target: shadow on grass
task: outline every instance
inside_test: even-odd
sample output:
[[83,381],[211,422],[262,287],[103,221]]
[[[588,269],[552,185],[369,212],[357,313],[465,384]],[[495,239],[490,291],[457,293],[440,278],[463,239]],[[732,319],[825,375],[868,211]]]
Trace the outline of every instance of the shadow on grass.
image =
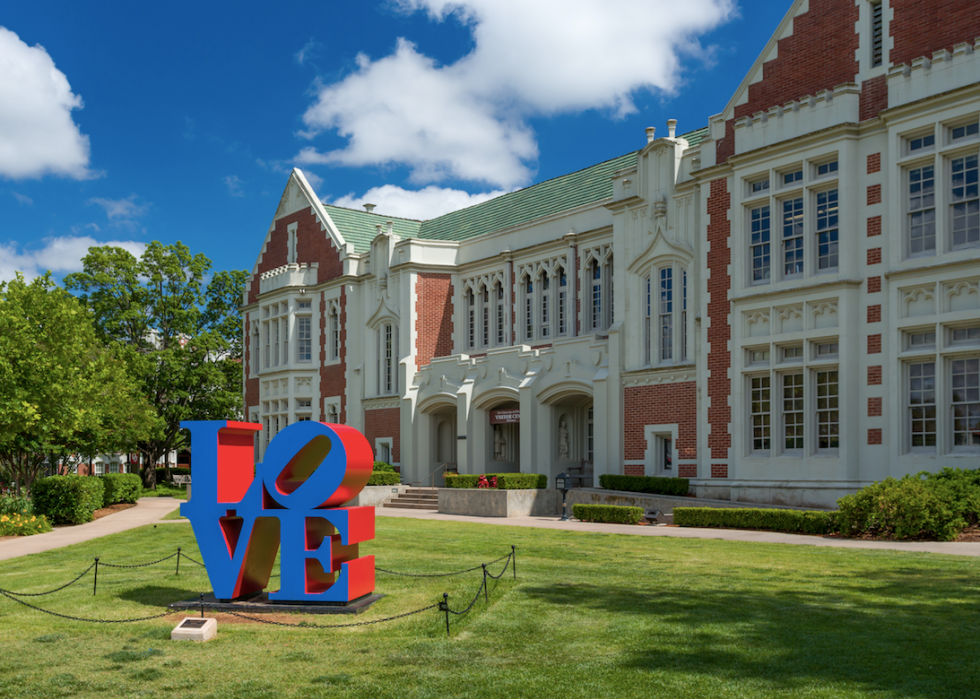
[[175,586],[146,585],[129,589],[117,593],[119,598],[155,607],[164,607],[172,603],[192,599],[197,599],[203,590],[192,590]]
[[[673,588],[651,592],[657,585],[644,581],[642,590],[613,586],[568,584],[524,587],[521,592],[547,604],[579,607],[608,614],[611,628],[621,623],[632,647],[625,651],[623,664],[633,669],[710,677],[723,682],[750,680],[783,691],[830,685],[858,690],[876,690],[917,697],[977,697],[976,659],[980,653],[980,612],[977,579],[964,575],[911,569],[892,571],[870,570],[822,580],[822,588],[808,587],[804,579],[773,593],[762,590],[705,588],[690,591]],[[649,617],[648,631],[637,630],[636,617]]]

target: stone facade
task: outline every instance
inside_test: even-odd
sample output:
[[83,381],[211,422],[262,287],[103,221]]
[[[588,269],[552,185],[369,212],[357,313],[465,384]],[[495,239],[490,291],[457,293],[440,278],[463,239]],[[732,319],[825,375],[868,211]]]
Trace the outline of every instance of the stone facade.
[[822,507],[874,480],[951,466],[975,466],[980,453],[980,200],[977,193],[980,109],[980,15],[955,0],[796,0],[746,77],[704,129],[677,136],[674,122],[660,138],[649,128],[639,151],[432,221],[415,222],[323,205],[299,170],[293,172],[260,252],[243,306],[246,353],[244,388],[249,418],[263,424],[258,450],[286,423],[304,419],[343,421],[365,432],[378,453],[399,464],[408,481],[422,481],[449,463],[461,472],[614,473],[688,476],[701,497]]

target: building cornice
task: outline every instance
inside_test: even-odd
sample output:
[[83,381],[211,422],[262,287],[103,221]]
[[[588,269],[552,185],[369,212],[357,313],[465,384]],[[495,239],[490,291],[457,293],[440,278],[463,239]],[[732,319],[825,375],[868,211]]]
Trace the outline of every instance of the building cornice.
[[827,290],[835,288],[847,288],[860,287],[864,281],[860,279],[839,279],[809,283],[804,283],[796,285],[790,288],[774,290],[767,288],[759,288],[737,295],[731,295],[728,301],[735,302],[779,298],[807,293],[812,291]]
[[929,265],[922,265],[901,269],[894,269],[885,272],[883,276],[887,279],[896,279],[924,274],[930,274],[936,272],[958,269],[966,267],[972,267],[975,271],[980,263],[980,255],[973,257],[942,262]]

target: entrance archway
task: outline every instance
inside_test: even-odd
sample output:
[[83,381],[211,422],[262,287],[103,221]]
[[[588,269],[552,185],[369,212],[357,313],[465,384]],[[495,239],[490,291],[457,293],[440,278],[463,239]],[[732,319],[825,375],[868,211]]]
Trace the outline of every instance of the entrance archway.
[[551,409],[550,461],[549,474],[553,476],[563,472],[580,477],[575,484],[592,486],[590,477],[593,473],[594,447],[595,441],[592,386],[576,381],[553,386],[537,395],[540,402]]

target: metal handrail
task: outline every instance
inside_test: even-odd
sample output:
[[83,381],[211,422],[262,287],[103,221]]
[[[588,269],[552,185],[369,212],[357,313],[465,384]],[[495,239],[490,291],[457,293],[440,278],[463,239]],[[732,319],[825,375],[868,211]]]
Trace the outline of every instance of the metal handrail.
[[423,484],[426,479],[431,479],[431,483],[430,487],[434,487],[434,475],[441,471],[444,473],[450,465],[454,467],[456,466],[456,462],[445,462],[441,464],[425,478],[419,481],[414,481],[409,483],[409,487],[423,487]]

